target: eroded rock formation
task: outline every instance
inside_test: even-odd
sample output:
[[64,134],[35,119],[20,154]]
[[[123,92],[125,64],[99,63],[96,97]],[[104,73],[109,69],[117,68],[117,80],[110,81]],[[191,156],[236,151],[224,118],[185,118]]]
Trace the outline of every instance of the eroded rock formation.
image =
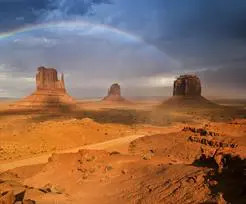
[[202,92],[201,83],[200,79],[195,75],[181,75],[174,81],[173,92],[173,97],[172,97],[163,103],[162,105],[166,105],[170,106],[181,107],[185,106],[196,107],[214,106],[217,105],[213,103],[205,98],[201,95]]
[[27,97],[19,101],[15,104],[10,107],[15,108],[36,109],[51,108],[51,107],[58,108],[64,108],[64,109],[72,107],[76,103],[74,99],[70,96],[68,95],[66,91],[64,79],[64,75],[62,73],[61,75],[61,79],[58,79],[58,75],[56,69],[52,68],[39,67],[37,70],[36,79],[36,90],[34,93]]
[[113,84],[110,88],[108,92],[108,95],[114,95],[121,96],[121,89],[119,84],[115,83],[116,84]]
[[112,84],[108,91],[108,95],[102,100],[107,101],[118,102],[116,101],[121,102],[127,101],[121,96],[121,89],[119,84],[115,83],[113,84]]
[[173,96],[201,96],[201,83],[199,78],[195,75],[181,75],[181,76],[176,79],[178,80],[175,80],[174,85],[173,92]]
[[39,67],[36,76],[36,86],[37,90],[53,90],[61,92],[66,92],[65,89],[64,76],[62,73],[60,81],[59,79],[58,81],[58,75],[56,69],[52,68]]

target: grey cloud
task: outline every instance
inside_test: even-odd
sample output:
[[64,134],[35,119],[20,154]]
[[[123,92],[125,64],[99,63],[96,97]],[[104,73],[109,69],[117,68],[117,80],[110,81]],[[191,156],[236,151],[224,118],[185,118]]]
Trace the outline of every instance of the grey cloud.
[[[246,2],[242,0],[235,1],[225,0],[191,0],[187,1],[171,0],[115,0],[111,1],[93,0],[32,1],[28,0],[20,0],[14,5],[13,1],[0,1],[0,19],[9,19],[0,21],[0,30],[5,31],[31,23],[41,23],[56,20],[83,20],[110,25],[125,32],[129,32],[142,38],[145,43],[135,43],[127,41],[121,35],[116,38],[98,33],[88,29],[86,34],[71,36],[60,31],[54,34],[48,33],[32,36],[33,33],[28,33],[30,39],[29,43],[22,40],[11,43],[11,39],[1,41],[0,59],[1,63],[9,64],[13,76],[33,76],[36,67],[41,65],[52,66],[71,75],[67,77],[68,86],[75,90],[99,89],[98,84],[102,84],[106,88],[110,82],[116,80],[122,82],[124,86],[128,84],[134,85],[131,80],[143,85],[142,77],[148,79],[154,76],[170,76],[190,72],[197,72],[202,79],[206,87],[212,87],[215,91],[215,87],[230,87],[234,90],[237,88],[241,90],[245,87],[246,29]],[[87,82],[90,77],[94,79],[93,88]],[[16,20],[21,16],[25,20]],[[83,83],[89,85],[83,87]],[[130,90],[130,86],[125,89]],[[99,91],[95,93],[103,93]]]
[[93,9],[94,5],[108,4],[112,4],[111,0],[52,0],[54,1],[49,1],[49,2],[46,9],[40,11],[40,13],[39,20],[44,21],[65,20],[79,18],[83,17],[85,15],[93,15],[94,10]]
[[[135,83],[141,86],[146,86],[141,78],[145,77],[148,82],[148,78],[160,73],[167,74],[175,70],[179,69],[179,63],[158,50],[154,47],[140,42],[128,42],[116,40],[119,37],[115,34],[111,34],[106,36],[90,35],[79,36],[71,31],[69,35],[65,28],[65,36],[63,39],[60,31],[57,39],[54,32],[49,35],[45,32],[45,38],[40,33],[37,37],[34,33],[25,33],[25,35],[18,35],[7,40],[8,42],[4,41],[0,42],[3,49],[0,50],[0,61],[7,66],[13,77],[34,77],[37,67],[42,65],[57,68],[59,72],[63,72],[67,75],[66,80],[69,90],[78,89],[78,88],[85,89],[87,88],[97,90],[102,88],[107,89],[109,85],[115,81],[118,81],[128,86]],[[15,81],[15,84],[18,84],[15,89],[18,90],[20,86],[27,87],[30,81]],[[55,41],[51,46],[47,46],[48,43]],[[8,86],[10,90],[12,88]]]

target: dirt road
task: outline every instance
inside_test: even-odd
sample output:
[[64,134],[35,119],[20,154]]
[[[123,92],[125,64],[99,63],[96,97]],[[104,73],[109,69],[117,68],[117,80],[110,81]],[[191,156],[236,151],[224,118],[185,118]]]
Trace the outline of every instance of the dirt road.
[[[88,145],[83,146],[75,148],[57,152],[58,153],[73,153],[77,152],[81,149],[96,149],[100,150],[102,149],[109,150],[114,147],[117,147],[127,145],[132,141],[138,138],[145,136],[146,135],[133,135],[125,137],[111,140],[105,142]],[[18,167],[24,166],[31,165],[46,163],[48,160],[48,158],[53,154],[51,153],[31,158],[11,162],[3,164],[0,164],[0,172],[1,172]]]
[[[133,135],[115,139],[104,142],[88,145],[78,147],[57,152],[55,153],[73,153],[77,152],[81,149],[91,149],[106,150],[111,151],[116,150],[120,152],[127,152],[128,147],[129,143],[138,138],[146,136],[147,135],[144,134],[140,135]],[[52,155],[52,153],[48,153],[48,154],[43,155],[21,160],[4,163],[0,164],[0,172],[6,171],[17,167],[32,165],[45,163],[48,162],[48,158]],[[163,130],[162,134],[177,132],[177,127],[179,126],[168,127],[164,132]]]

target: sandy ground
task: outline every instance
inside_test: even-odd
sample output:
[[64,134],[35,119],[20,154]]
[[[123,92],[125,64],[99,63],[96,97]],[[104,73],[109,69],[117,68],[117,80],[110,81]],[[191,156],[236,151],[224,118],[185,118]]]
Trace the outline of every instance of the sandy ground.
[[[55,153],[73,153],[77,152],[81,149],[89,149],[102,150],[113,151],[117,151],[121,153],[127,153],[128,151],[128,145],[133,141],[139,138],[146,136],[147,135],[144,134],[140,135],[134,135],[122,137],[117,139],[109,140],[108,141],[94,144],[82,146],[75,148],[63,150]],[[1,172],[18,167],[32,165],[40,164],[48,162],[48,158],[51,157],[54,152],[40,156],[37,156],[26,159],[19,160],[0,164],[0,172]],[[175,126],[171,126],[166,128],[162,128],[161,132],[162,134],[176,132],[178,128],[179,129],[181,128],[180,124]]]
[[46,204],[53,203],[164,203],[246,203],[246,159],[246,119],[245,111],[236,107],[221,107],[214,109],[201,108],[169,109],[157,108],[158,102],[139,102],[129,105],[100,104],[99,102],[85,102],[80,103],[81,110],[71,113],[41,113],[19,112],[11,113],[2,111],[0,118],[0,172],[0,202],[13,203],[19,200]]

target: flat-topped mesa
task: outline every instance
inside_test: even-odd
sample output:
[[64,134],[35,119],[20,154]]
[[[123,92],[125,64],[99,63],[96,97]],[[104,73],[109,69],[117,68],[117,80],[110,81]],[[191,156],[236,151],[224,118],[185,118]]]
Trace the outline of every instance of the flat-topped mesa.
[[119,84],[115,83],[113,84],[112,84],[108,91],[108,95],[103,99],[104,101],[121,102],[126,101],[121,95],[121,89]]
[[58,78],[58,75],[56,69],[52,68],[39,67],[38,69],[38,73],[36,75],[36,85],[37,91],[46,90],[62,92],[66,92],[64,80],[64,76],[62,73],[60,81]]
[[201,96],[201,83],[199,78],[195,75],[182,75],[176,79],[174,83],[173,92],[173,96]]
[[31,95],[24,98],[17,102],[11,106],[12,108],[31,109],[57,108],[63,110],[67,110],[75,107],[76,105],[76,101],[66,92],[64,78],[63,74],[61,75],[61,79],[59,80],[58,78],[56,69],[52,68],[39,67],[37,70],[36,79],[36,90]]
[[217,106],[217,105],[208,100],[201,95],[201,82],[199,78],[195,75],[181,75],[174,81],[173,92],[173,96],[167,100],[163,102],[161,106],[176,107],[188,107],[186,106],[193,107],[213,107]]

